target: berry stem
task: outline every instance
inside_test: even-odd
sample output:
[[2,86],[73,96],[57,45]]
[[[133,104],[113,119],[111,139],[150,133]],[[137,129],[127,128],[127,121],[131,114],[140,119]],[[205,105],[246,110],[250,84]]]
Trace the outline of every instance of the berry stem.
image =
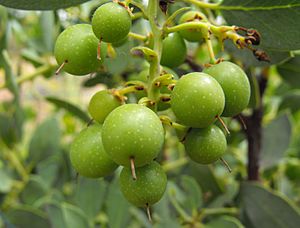
[[178,123],[174,122],[166,115],[162,115],[158,117],[160,118],[160,119],[163,124],[170,126],[178,130],[183,131],[185,131],[189,128],[185,126]]
[[247,126],[241,114],[239,114],[238,117],[239,120],[242,125],[244,130],[247,130]]
[[[52,64],[46,64],[39,67],[32,73],[21,75],[16,78],[16,83],[19,85],[23,83],[24,82],[32,80],[37,77],[50,71],[54,70],[56,67],[56,65]],[[0,84],[0,89],[3,89],[7,87],[8,86],[7,83],[2,83],[4,84]]]
[[226,160],[221,157],[220,160],[227,169],[229,172],[230,174],[232,171],[232,170],[230,166],[229,165]]
[[91,126],[93,124],[94,120],[92,117],[88,122],[87,125],[87,127]]
[[188,158],[184,157],[183,157],[181,158],[180,158],[174,161],[168,162],[164,164],[163,163],[163,168],[165,172],[168,172],[176,169],[181,167],[185,165],[189,162]]
[[175,209],[185,222],[191,223],[193,220],[191,216],[187,214],[185,210],[180,206],[175,197],[175,192],[170,190],[168,193],[169,193],[169,198],[172,205]]
[[65,60],[59,67],[56,71],[55,74],[58,75],[63,68],[68,62],[68,60]]
[[152,223],[152,219],[150,207],[148,203],[146,203],[146,209],[149,222]]
[[131,32],[129,32],[128,37],[130,37],[134,39],[139,40],[144,42],[148,39],[147,36],[146,36],[139,34]]
[[100,60],[101,60],[101,45],[102,39],[100,39],[98,44],[97,51],[97,59]]
[[138,86],[136,85],[132,85],[134,86],[128,86],[121,89],[117,90],[119,95],[124,95],[130,93],[139,91],[144,90],[143,86],[142,85]]
[[134,158],[132,157],[131,156],[130,161],[131,171],[133,179],[133,180],[137,180],[136,172],[135,169]]
[[238,215],[239,213],[240,212],[238,208],[234,207],[230,207],[226,208],[206,208],[201,211],[201,215],[202,219],[205,217],[212,215],[228,214],[233,215]]
[[220,4],[218,3],[208,3],[203,1],[195,0],[183,0],[184,2],[191,3],[201,8],[211,9],[216,10],[220,8]]
[[205,40],[208,50],[211,61],[212,64],[216,64],[217,62],[217,60],[216,60],[212,44],[210,37],[208,36],[209,37],[205,38]]
[[149,74],[148,85],[148,98],[154,102],[154,106],[153,109],[156,110],[157,106],[157,102],[159,99],[160,92],[158,88],[152,83],[154,79],[160,76],[160,61],[162,50],[162,32],[160,28],[157,24],[158,5],[158,1],[156,0],[149,0],[147,11],[147,13],[153,37],[153,50],[157,55],[157,57],[153,59],[154,60],[150,62]]
[[223,120],[220,116],[216,116],[216,117],[223,127],[228,135],[230,134],[230,132],[227,126]]

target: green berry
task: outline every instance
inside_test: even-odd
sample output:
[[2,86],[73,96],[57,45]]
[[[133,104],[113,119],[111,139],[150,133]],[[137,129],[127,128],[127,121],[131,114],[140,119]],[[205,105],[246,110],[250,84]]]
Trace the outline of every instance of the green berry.
[[[185,39],[188,41],[193,42],[199,42],[203,40],[208,34],[208,29],[206,28],[199,28],[195,29],[188,29],[179,31],[180,35]],[[202,22],[206,22],[207,20],[206,16],[202,13],[197,11],[189,11],[182,15],[179,21],[180,24],[188,22],[198,22],[196,21]]]
[[115,48],[123,46],[124,44],[128,42],[128,36],[126,36],[126,37],[119,41],[112,43],[113,47],[117,47]]
[[[63,70],[71,74],[76,75],[85,75],[96,71],[100,66],[102,62],[97,59],[97,53],[98,41],[97,37],[93,34],[92,27],[87,24],[78,24],[69,27],[60,34],[57,39],[55,45],[54,54],[58,64],[61,65],[65,63]],[[106,50],[107,46],[104,42],[101,45],[101,58],[104,59],[106,55]]]
[[248,105],[250,98],[251,93],[250,84],[247,76],[243,70],[237,65],[233,63],[229,62],[222,62],[212,66],[204,70],[204,72],[212,76],[218,81],[222,88],[224,92],[225,96],[225,107],[222,116],[229,117],[235,116],[244,110]]
[[122,104],[122,102],[108,90],[103,90],[98,92],[91,98],[91,99],[89,103],[88,110],[93,119],[100,123],[103,123],[108,114],[113,110]]
[[110,2],[102,5],[96,10],[93,16],[92,20],[92,24],[93,30],[96,36],[102,41],[110,43],[114,43],[123,40],[128,34],[131,28],[131,22],[132,24],[131,18],[127,10],[122,6],[117,3]]
[[161,166],[156,162],[154,161],[149,164],[142,167],[136,169],[137,180],[133,180],[130,169],[125,167],[123,169],[120,175],[120,187],[123,194],[128,201],[137,206],[142,207],[153,205],[161,199],[165,191],[167,183],[167,177]]
[[102,127],[98,124],[94,124],[83,130],[76,136],[71,146],[70,157],[72,165],[77,172],[81,175],[87,177],[93,178],[97,178],[105,176],[110,174],[118,167],[116,163],[113,162],[105,151],[102,142],[101,135]]
[[104,121],[102,135],[104,148],[111,157],[117,164],[125,166],[130,166],[130,161],[133,157],[136,167],[142,166],[152,161],[160,151],[164,142],[164,130],[160,120],[156,114],[150,109],[142,105],[136,104],[126,104],[117,108],[110,113]]
[[161,65],[173,68],[178,66],[183,63],[186,57],[186,55],[187,51],[185,42],[179,34],[180,33],[173,33],[166,37],[163,41],[162,53],[161,60]]
[[209,164],[214,162],[220,158],[225,153],[227,146],[226,138],[224,134],[221,129],[216,126],[212,125],[202,129],[192,129],[187,135],[184,144],[186,151],[190,158],[194,161],[201,164]]
[[225,99],[223,91],[220,85],[214,78],[209,75],[204,73],[195,72],[185,75],[178,80],[171,94],[171,107],[175,115],[182,124],[192,127],[197,128],[202,128],[206,127],[210,125],[215,121],[216,117],[221,115],[223,111],[225,103]]

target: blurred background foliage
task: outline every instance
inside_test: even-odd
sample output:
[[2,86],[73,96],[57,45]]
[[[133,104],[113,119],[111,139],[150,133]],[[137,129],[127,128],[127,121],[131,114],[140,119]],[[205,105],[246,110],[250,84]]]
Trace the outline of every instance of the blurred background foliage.
[[[53,57],[53,47],[57,36],[67,26],[77,23],[89,23],[92,13],[103,2],[94,0],[77,6],[80,1],[69,1],[68,5],[60,5],[59,1],[39,1],[43,7],[54,9],[74,5],[74,7],[52,11],[24,11],[0,6],[0,179],[0,227],[73,227],[152,227],[143,210],[130,205],[123,197],[118,186],[117,176],[120,170],[116,171],[115,175],[108,178],[94,180],[78,177],[71,166],[68,155],[71,142],[75,135],[86,126],[90,118],[87,113],[87,104],[94,93],[102,89],[121,86],[129,77],[135,77],[148,65],[141,59],[129,55],[130,49],[140,43],[130,39],[122,46],[115,48],[116,56],[106,58],[102,71],[86,77],[76,77],[63,73],[55,77],[57,65]],[[200,226],[200,222],[208,227],[299,227],[300,181],[300,56],[298,43],[284,45],[284,50],[268,46],[274,61],[270,64],[262,64],[255,60],[251,53],[233,48],[230,44],[226,45],[227,52],[221,52],[220,56],[242,64],[247,72],[252,83],[252,98],[246,116],[259,106],[260,99],[257,77],[264,69],[268,69],[268,83],[263,99],[263,110],[262,149],[260,157],[260,183],[247,182],[247,139],[237,120],[226,119],[232,134],[228,137],[229,146],[225,158],[233,169],[231,174],[218,162],[208,166],[198,165],[187,159],[174,131],[168,127],[166,133],[166,143],[160,159],[168,175],[169,183],[163,199],[152,208],[155,227],[183,227]],[[208,61],[205,47],[189,44],[190,55],[199,66]],[[134,21],[132,31],[142,34],[147,34],[150,28],[144,19]],[[246,22],[251,25],[248,17],[235,21],[236,16],[234,11],[224,13],[224,17],[233,24]],[[174,70],[179,76],[192,70],[190,65],[186,63]],[[184,2],[175,2],[170,11],[185,6]],[[0,4],[16,7],[8,4],[23,2],[1,0]],[[272,36],[264,27],[260,25],[265,34]],[[282,28],[272,24],[274,30]],[[220,50],[219,45],[215,43],[215,49]],[[218,13],[216,19],[223,21]],[[294,31],[291,23],[290,32]]]

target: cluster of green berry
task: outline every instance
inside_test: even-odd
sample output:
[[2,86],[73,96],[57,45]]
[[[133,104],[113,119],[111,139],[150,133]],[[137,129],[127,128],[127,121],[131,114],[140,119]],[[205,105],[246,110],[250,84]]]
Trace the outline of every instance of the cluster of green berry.
[[[118,166],[123,166],[120,176],[120,188],[125,197],[134,205],[147,207],[159,201],[163,195],[167,184],[167,177],[159,163],[155,161],[164,144],[165,134],[163,123],[179,127],[183,132],[184,138],[183,142],[187,153],[192,160],[201,164],[210,164],[221,158],[226,151],[227,143],[225,135],[221,129],[213,123],[218,119],[222,121],[221,117],[234,117],[247,107],[250,97],[250,86],[247,76],[239,66],[230,62],[223,61],[205,68],[203,72],[195,72],[184,75],[178,79],[169,67],[173,68],[183,63],[186,57],[187,48],[184,39],[190,42],[194,42],[208,38],[209,31],[204,27],[184,30],[173,33],[163,38],[160,64],[167,67],[162,68],[159,75],[149,82],[149,69],[140,73],[137,81],[133,79],[133,83],[127,83],[127,87],[121,89],[103,90],[96,93],[90,100],[88,111],[96,123],[83,130],[77,135],[72,144],[70,155],[72,165],[80,175],[93,178],[103,177],[114,172]],[[84,75],[98,70],[106,53],[107,43],[119,43],[126,39],[130,31],[131,25],[130,10],[124,5],[115,2],[102,5],[95,11],[92,21],[92,25],[82,24],[69,27],[58,37],[55,48],[55,56],[57,61],[66,72],[76,75]],[[205,15],[196,11],[189,11],[180,18],[179,23],[198,21],[207,21]],[[178,124],[163,116],[158,117],[157,112],[169,108],[175,114]],[[124,94],[135,92],[139,100],[138,104],[127,103]],[[154,86],[160,96],[157,101],[150,100],[148,92]]]
[[63,70],[73,75],[85,75],[97,71],[103,62],[107,52],[107,43],[111,43],[113,44],[122,40],[126,39],[131,27],[131,23],[132,23],[130,14],[124,6],[117,3],[111,3],[107,3],[99,7],[95,12],[93,16],[92,25],[86,24],[77,24],[69,27],[59,35],[56,42],[54,52],[57,61],[60,66],[57,72],[63,68]]

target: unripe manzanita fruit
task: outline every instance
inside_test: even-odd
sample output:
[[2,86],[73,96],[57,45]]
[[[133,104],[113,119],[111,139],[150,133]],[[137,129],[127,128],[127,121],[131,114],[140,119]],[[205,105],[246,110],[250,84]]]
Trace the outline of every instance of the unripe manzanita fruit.
[[185,42],[179,33],[173,33],[166,37],[163,41],[162,53],[161,60],[161,65],[173,68],[178,66],[183,63],[186,57],[187,51]]
[[108,114],[113,110],[122,104],[121,100],[114,96],[110,91],[106,90],[102,90],[93,95],[89,103],[88,110],[93,119],[100,123],[103,123]]
[[116,108],[105,119],[103,126],[102,134],[103,144],[106,151],[117,164],[125,166],[130,166],[130,160],[133,159],[136,167],[142,166],[152,161],[160,151],[164,142],[164,130],[161,122],[157,115],[150,109],[142,105],[136,104],[127,104]]
[[178,80],[171,94],[171,107],[175,115],[182,124],[192,127],[197,128],[203,128],[208,126],[213,123],[216,119],[216,117],[221,115],[223,111],[225,103],[225,99],[223,91],[220,85],[214,78],[207,74],[198,72],[194,72],[183,76]]
[[116,163],[115,164],[105,151],[102,143],[101,132],[102,128],[100,124],[94,124],[83,130],[77,135],[72,143],[70,153],[70,157],[72,165],[77,172],[81,175],[86,177],[95,178],[103,177],[112,173],[118,166]]
[[102,5],[96,10],[93,16],[92,21],[92,27],[95,34],[102,41],[110,43],[114,43],[125,39],[128,34],[130,30],[132,21],[130,16],[127,10],[122,6],[117,3],[110,2]]
[[237,65],[233,63],[225,61],[205,69],[204,72],[211,75],[218,81],[222,88],[224,92],[225,96],[225,107],[222,116],[229,117],[235,116],[244,110],[248,105],[250,98],[251,93],[250,84],[247,76],[243,70]]
[[[77,24],[69,27],[60,34],[57,39],[55,44],[54,53],[56,59],[58,64],[61,65],[65,63],[63,70],[71,74],[79,76],[88,74],[97,71],[103,61],[97,60],[97,48],[99,42],[97,38],[93,33],[91,25],[85,24]],[[105,59],[106,53],[107,44],[103,43],[101,45],[101,56],[102,60]]]
[[[201,28],[199,28],[182,30],[179,32],[182,37],[188,41],[193,42],[199,42],[203,40],[208,34],[208,29],[205,27]],[[206,16],[202,13],[197,11],[189,11],[184,14],[181,17],[179,21],[180,24],[187,22],[206,22],[207,20]]]
[[220,158],[225,153],[227,146],[226,138],[224,134],[221,129],[214,125],[212,125],[206,128],[200,129],[195,128],[189,131],[186,137],[184,144],[187,153],[192,160],[198,163],[203,164],[208,164],[212,163]]
[[120,187],[123,194],[128,201],[135,205],[139,207],[145,207],[150,206],[159,201],[162,197],[165,191],[167,183],[167,177],[161,166],[156,162],[154,161],[149,164],[142,167],[136,169],[137,180],[133,180],[131,173],[131,169],[124,167],[120,175]]

